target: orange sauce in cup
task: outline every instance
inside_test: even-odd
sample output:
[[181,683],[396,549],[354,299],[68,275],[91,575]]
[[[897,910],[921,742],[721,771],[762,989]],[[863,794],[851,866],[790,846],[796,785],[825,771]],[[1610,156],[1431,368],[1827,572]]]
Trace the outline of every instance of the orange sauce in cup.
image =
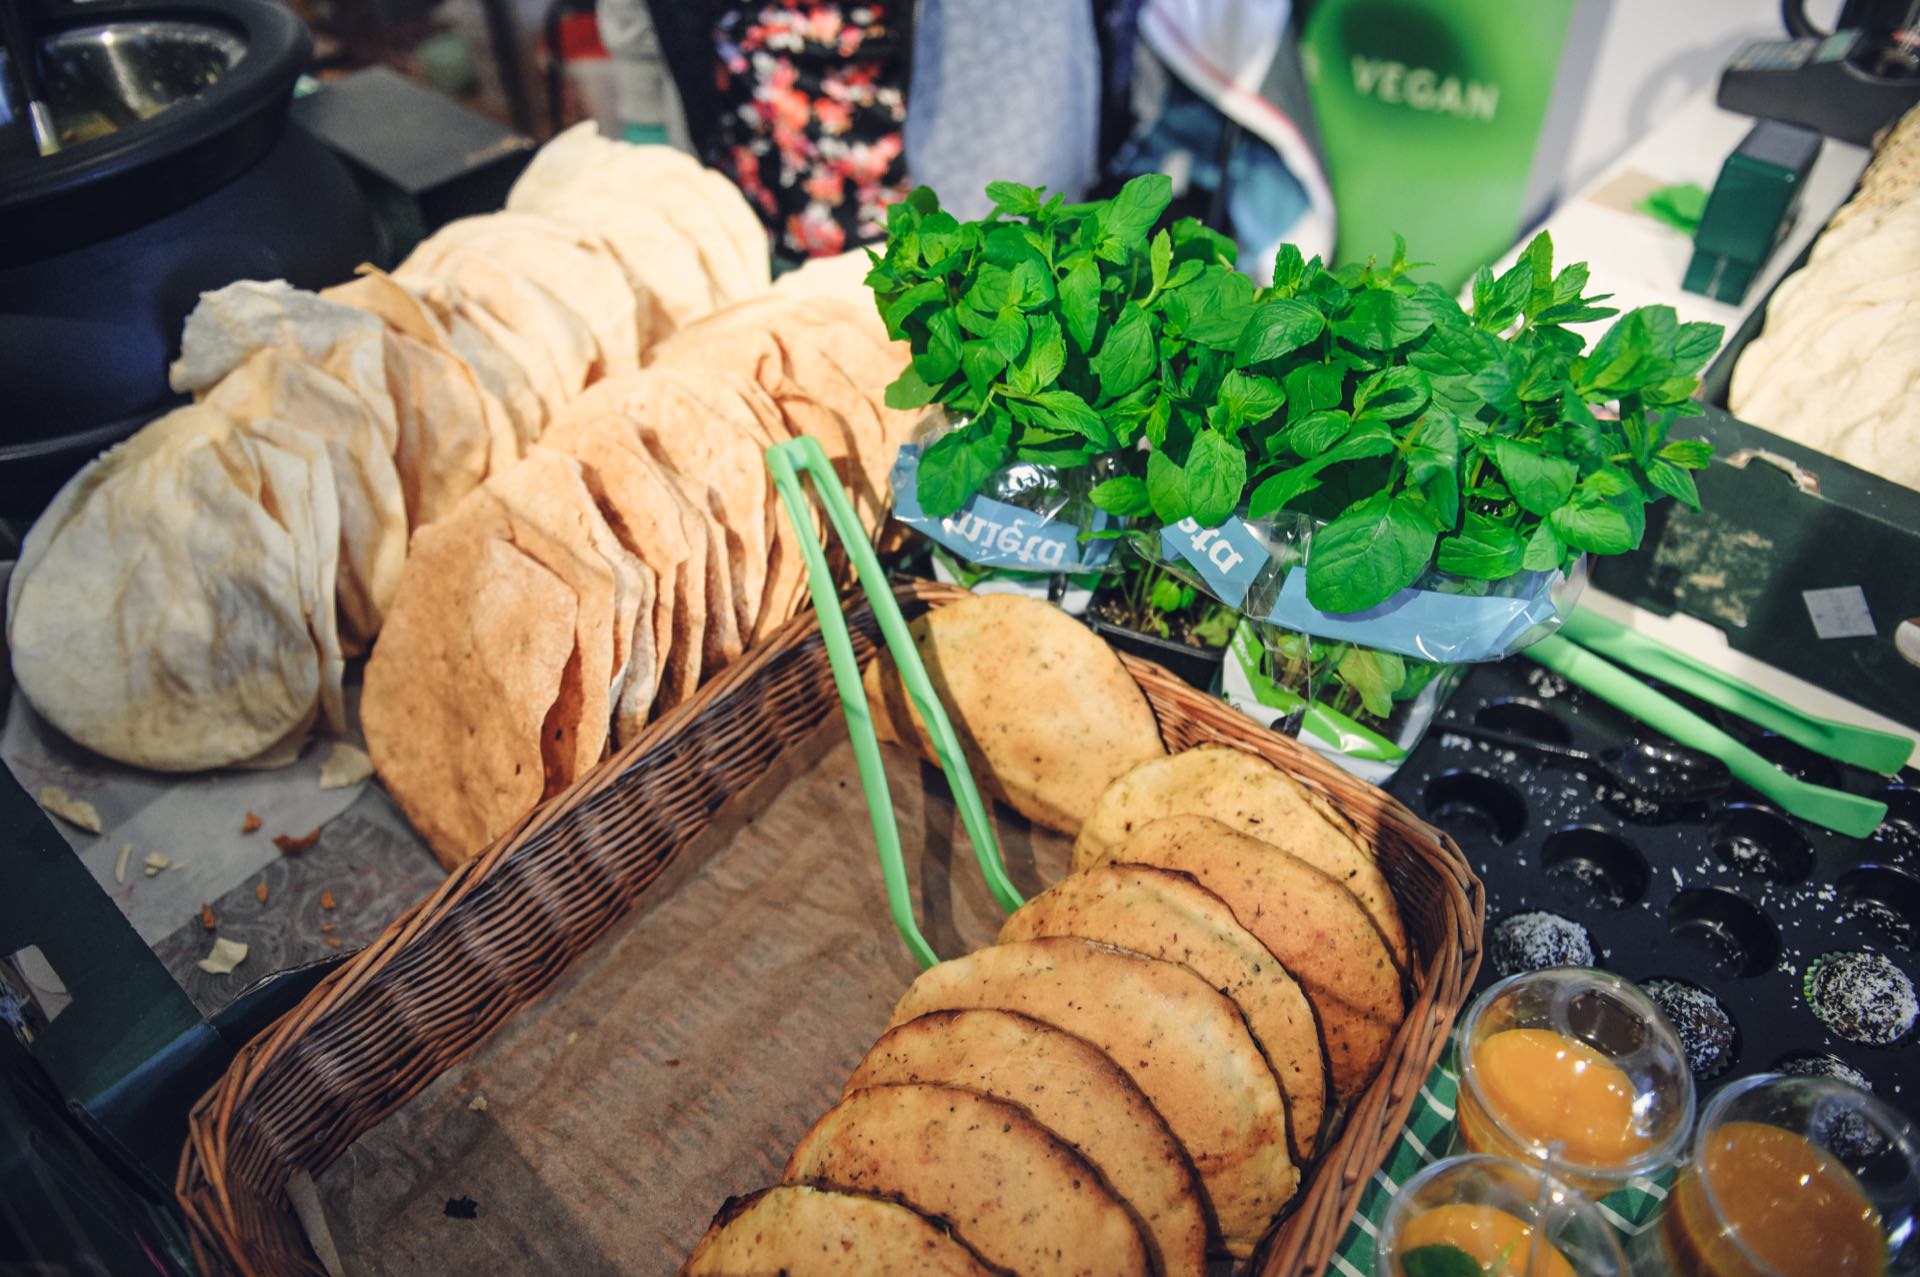
[[1625,1165],[1647,1150],[1652,1141],[1637,1129],[1635,1117],[1636,1088],[1625,1072],[1589,1045],[1547,1029],[1511,1029],[1492,1034],[1472,1049],[1471,1065],[1487,1112],[1467,1087],[1461,1089],[1458,1115],[1462,1139],[1473,1151],[1528,1157],[1532,1146],[1559,1143],[1563,1158],[1591,1167],[1606,1168]]
[[[1709,1277],[1877,1277],[1885,1272],[1887,1245],[1880,1217],[1852,1174],[1830,1154],[1794,1132],[1768,1124],[1735,1121],[1717,1128],[1694,1165],[1677,1180],[1663,1223],[1663,1237],[1679,1271]],[[1709,1203],[1701,1180],[1712,1187],[1714,1201]]]
[[[1575,1277],[1573,1268],[1557,1248],[1543,1241],[1535,1247],[1533,1226],[1515,1215],[1487,1205],[1452,1204],[1427,1210],[1409,1220],[1402,1228],[1397,1246],[1401,1255],[1424,1246],[1443,1245],[1455,1247],[1479,1263],[1484,1271],[1510,1277]],[[1395,1277],[1406,1277],[1397,1261]]]

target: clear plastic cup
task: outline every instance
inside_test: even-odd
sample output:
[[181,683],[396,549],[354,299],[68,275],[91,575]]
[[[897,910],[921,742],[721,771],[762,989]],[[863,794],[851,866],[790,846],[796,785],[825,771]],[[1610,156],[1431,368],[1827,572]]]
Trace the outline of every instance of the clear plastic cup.
[[1553,1173],[1596,1198],[1613,1191],[1633,1177],[1657,1173],[1679,1159],[1695,1118],[1695,1091],[1683,1046],[1668,1020],[1638,987],[1616,976],[1587,968],[1556,968],[1512,976],[1490,987],[1469,1007],[1458,1034],[1461,1077],[1455,1150],[1550,1162]]
[[1858,1088],[1832,1078],[1763,1074],[1731,1082],[1705,1105],[1690,1159],[1676,1179],[1655,1224],[1634,1239],[1637,1272],[1709,1277],[1901,1277],[1920,1272],[1920,1148],[1913,1125],[1891,1106]]
[[1506,1277],[1628,1277],[1631,1271],[1618,1239],[1596,1206],[1577,1190],[1536,1164],[1472,1154],[1437,1161],[1406,1182],[1391,1202],[1376,1234],[1375,1277],[1408,1277],[1405,1256],[1428,1245],[1452,1245]]

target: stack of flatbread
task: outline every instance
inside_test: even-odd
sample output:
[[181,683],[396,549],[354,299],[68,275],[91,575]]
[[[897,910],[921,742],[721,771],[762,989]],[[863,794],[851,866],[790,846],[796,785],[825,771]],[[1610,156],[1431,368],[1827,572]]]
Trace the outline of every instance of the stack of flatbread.
[[[426,819],[437,850],[451,864],[592,764],[611,737],[623,740],[792,613],[805,591],[796,544],[766,490],[762,449],[800,431],[821,437],[872,526],[886,506],[886,466],[913,424],[883,406],[883,391],[906,357],[878,325],[857,256],[807,267],[772,287],[764,232],[734,187],[677,151],[607,141],[582,125],[541,148],[500,213],[453,222],[427,239],[390,275],[374,270],[316,295],[277,281],[244,281],[204,295],[186,323],[171,382],[197,399],[93,462],[67,485],[31,532],[9,586],[7,626],[17,682],[45,719],[80,743],[125,763],[171,771],[289,762],[312,729],[345,732],[345,662],[370,651],[399,608],[409,621],[367,699],[377,757],[409,813],[428,815],[414,781],[487,796],[463,820]],[[414,676],[415,737],[395,736],[389,688]],[[434,754],[457,728],[493,765],[446,780],[465,759]],[[475,588],[436,602],[435,574]],[[443,631],[429,660],[422,628]],[[547,761],[526,767],[528,740]]]
[[1729,391],[1729,407],[1741,418],[1888,479],[1920,490],[1920,451],[1913,446],[1920,429],[1920,107],[1899,121],[1869,166],[1854,197],[1838,211],[1814,245],[1806,265],[1781,283],[1768,303],[1765,330],[1739,357]]
[[[1134,718],[1139,691],[1100,641],[1044,604],[996,595],[949,605],[915,623],[916,639],[977,772],[998,796],[1077,836],[1070,875],[1008,918],[995,945],[924,972],[896,1007],[887,1031],[790,1157],[781,1185],[726,1203],[682,1271],[689,1276],[738,1272],[841,1273],[1204,1274],[1209,1252],[1252,1255],[1328,1139],[1340,1105],[1356,1097],[1380,1070],[1403,1015],[1408,936],[1371,848],[1327,801],[1260,758],[1219,746],[1167,755]],[[1058,732],[1082,755],[1095,737],[1118,750],[1046,779],[1023,762]],[[964,658],[983,640],[1038,628],[1039,639],[999,651],[993,667],[1013,688],[1001,697]],[[1064,705],[1036,698],[1054,662],[1072,662],[1081,698]],[[881,673],[876,716],[901,731]],[[1101,781],[1127,751],[1145,757]]]

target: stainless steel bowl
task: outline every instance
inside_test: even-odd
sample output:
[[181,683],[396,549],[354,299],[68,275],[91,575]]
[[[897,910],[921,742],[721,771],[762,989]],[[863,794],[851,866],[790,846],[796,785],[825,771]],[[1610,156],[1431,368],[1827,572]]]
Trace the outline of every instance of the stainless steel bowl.
[[[240,62],[247,48],[239,34],[218,26],[187,21],[142,19],[71,28],[41,39],[41,71],[57,134],[63,147],[85,142],[153,117],[209,88]],[[23,112],[12,99],[14,76],[0,75],[5,100],[0,103],[0,152],[15,152],[32,146]],[[5,70],[6,54],[0,50],[0,72]]]

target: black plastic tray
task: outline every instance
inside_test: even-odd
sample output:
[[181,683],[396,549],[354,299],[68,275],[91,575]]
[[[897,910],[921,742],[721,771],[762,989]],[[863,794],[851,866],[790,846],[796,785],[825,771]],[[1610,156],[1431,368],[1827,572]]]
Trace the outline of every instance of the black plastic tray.
[[1920,966],[1920,775],[1910,768],[1892,779],[1831,762],[1735,717],[1661,687],[1788,770],[1816,782],[1885,798],[1890,816],[1869,840],[1850,839],[1787,817],[1742,785],[1693,808],[1663,808],[1627,800],[1598,777],[1448,732],[1449,722],[1473,722],[1513,735],[1543,737],[1594,750],[1654,732],[1523,658],[1474,669],[1388,787],[1409,806],[1457,838],[1487,885],[1489,948],[1477,989],[1504,976],[1490,942],[1502,920],[1541,909],[1585,926],[1599,966],[1632,980],[1675,979],[1706,989],[1724,1006],[1736,1029],[1732,1050],[1698,1076],[1702,1086],[1820,1056],[1834,1056],[1864,1075],[1875,1091],[1911,1115],[1920,1104],[1920,1049],[1914,1032],[1885,1048],[1856,1044],[1831,1031],[1812,1011],[1802,989],[1810,965],[1831,952],[1877,951],[1914,979]]

